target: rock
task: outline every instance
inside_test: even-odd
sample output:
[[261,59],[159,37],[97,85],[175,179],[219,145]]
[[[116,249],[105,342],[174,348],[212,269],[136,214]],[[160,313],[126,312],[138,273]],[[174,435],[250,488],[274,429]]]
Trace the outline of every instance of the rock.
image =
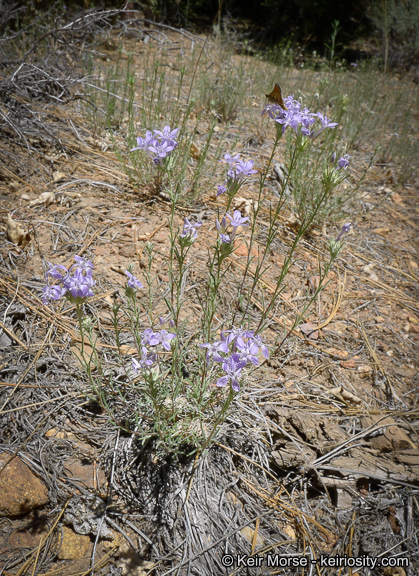
[[105,250],[105,246],[97,246],[93,247],[93,249],[94,253],[95,251],[96,256],[100,255],[104,255],[107,250]]
[[43,522],[43,524],[30,527],[31,528],[22,528],[14,530],[10,536],[8,540],[8,545],[11,549],[18,548],[29,548],[31,549],[37,547],[40,543],[41,539],[45,538],[48,534],[49,530],[47,524]]
[[154,567],[154,563],[143,560],[139,554],[135,550],[131,549],[127,542],[125,541],[120,545],[119,552],[119,558],[116,565],[122,570],[122,576],[146,576],[149,572]]
[[319,336],[318,326],[310,322],[306,322],[308,323],[302,324],[299,326],[300,330],[304,335],[310,339],[315,340],[317,340]]
[[168,238],[168,235],[162,232],[161,232],[154,237],[154,241],[158,243],[165,243]]
[[47,489],[37,477],[32,472],[26,464],[24,464],[20,458],[16,457],[5,466],[10,456],[8,453],[0,453],[0,517],[11,517],[26,514],[33,509],[43,506],[49,502]]
[[53,182],[56,183],[68,178],[65,174],[59,171],[55,171],[52,175],[53,179]]
[[135,258],[136,254],[135,248],[133,244],[129,244],[131,245],[119,247],[119,254],[125,258],[131,259]]
[[12,341],[3,331],[0,335],[0,349],[7,347],[12,345],[13,342]]
[[[234,239],[234,249],[235,247],[234,254],[237,256],[242,257],[247,259],[249,256],[249,250],[245,243],[240,241],[241,240],[236,239],[235,241]],[[256,257],[258,256],[258,252],[257,247],[253,246],[250,251],[250,256],[252,257]]]
[[58,552],[58,559],[63,560],[80,559],[87,555],[90,543],[90,538],[87,536],[77,534],[67,527],[62,527],[63,535],[61,546]]
[[30,233],[24,231],[21,227],[19,223],[12,218],[11,214],[7,214],[7,230],[6,228],[7,237],[12,243],[23,248],[30,242],[31,238]]
[[289,524],[287,524],[284,526],[281,525],[283,524],[277,523],[278,527],[281,531],[282,532],[287,535],[289,539],[294,540],[296,540],[297,536],[295,531],[293,527]]
[[[255,537],[255,530],[248,526],[245,526],[240,532],[243,537],[251,543],[252,543]],[[259,546],[263,546],[264,542],[264,541],[258,532],[256,535],[256,545]]]
[[239,209],[243,216],[250,216],[253,207],[255,211],[258,207],[258,202],[251,199],[252,198],[239,197],[235,197],[233,201],[233,209]]
[[55,202],[55,196],[54,192],[43,192],[38,198],[28,203],[32,207],[38,205],[43,205],[43,204],[47,205],[51,204]]
[[[104,486],[106,482],[106,477],[101,467],[96,468],[93,464],[86,462],[87,455],[83,455],[83,462],[77,459],[69,458],[64,461],[64,474],[75,482],[90,490],[95,490]],[[96,486],[96,477],[98,481]]]

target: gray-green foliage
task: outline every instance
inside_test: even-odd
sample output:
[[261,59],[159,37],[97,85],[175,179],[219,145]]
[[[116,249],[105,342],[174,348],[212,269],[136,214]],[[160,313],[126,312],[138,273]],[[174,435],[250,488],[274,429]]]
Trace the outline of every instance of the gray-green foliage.
[[371,4],[369,15],[373,23],[382,36],[384,47],[384,57],[386,65],[388,58],[388,63],[392,66],[399,66],[408,67],[416,61],[419,53],[419,0],[379,0]]
[[83,79],[83,84],[88,103],[84,105],[84,113],[92,129],[97,133],[106,128],[119,128],[124,118],[133,107],[135,79],[132,67],[132,54],[125,55],[120,49],[115,63],[105,66],[98,63],[90,57],[85,62],[85,75]]

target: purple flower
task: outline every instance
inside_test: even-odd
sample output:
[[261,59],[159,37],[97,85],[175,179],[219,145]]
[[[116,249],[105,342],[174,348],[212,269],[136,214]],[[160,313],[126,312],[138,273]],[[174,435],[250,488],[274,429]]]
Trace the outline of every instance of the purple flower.
[[285,98],[285,103],[288,109],[294,112],[295,113],[299,112],[301,108],[301,103],[294,99],[293,94]]
[[316,116],[315,114],[310,112],[307,108],[304,108],[304,110],[298,114],[301,122],[304,127],[308,129],[309,128],[314,124],[316,120]]
[[161,330],[160,333],[161,339],[161,343],[163,347],[166,351],[170,351],[170,341],[176,337],[177,336],[173,333],[169,333],[165,330]]
[[242,360],[239,354],[232,354],[229,358],[225,359],[222,364],[222,368],[226,375],[218,379],[216,385],[219,387],[224,387],[230,382],[232,389],[237,392],[241,389],[238,380],[238,378],[241,372],[242,368],[246,365],[246,361]]
[[342,227],[341,231],[336,239],[336,241],[339,241],[343,235],[349,232],[351,228],[351,223],[345,223]]
[[42,289],[43,295],[42,299],[42,303],[45,305],[49,305],[51,301],[55,300],[59,300],[64,293],[62,287],[61,287],[57,285],[52,285],[54,286],[47,286]]
[[215,222],[216,227],[218,231],[224,233],[226,230],[227,226],[228,226],[224,215],[220,223],[217,219]]
[[73,276],[68,276],[63,280],[64,288],[75,298],[85,298],[89,296],[93,296],[94,294],[91,288],[95,283],[92,277],[92,272],[90,268],[86,268],[86,272],[85,276],[80,268],[76,268],[75,272]]
[[244,179],[246,176],[250,176],[252,174],[257,173],[257,171],[252,169],[253,167],[253,162],[252,160],[244,161],[240,160],[236,165],[235,168],[236,176],[236,180],[240,179]]
[[238,154],[232,157],[229,153],[227,153],[224,155],[224,159],[219,162],[225,162],[229,164],[229,167],[232,167],[235,163],[239,161],[240,157],[240,154]]
[[314,130],[310,130],[310,129],[303,126],[301,129],[301,133],[305,136],[309,138],[313,138],[314,136]]
[[269,351],[267,347],[263,344],[262,338],[258,335],[253,335],[253,331],[249,331],[252,333],[250,337],[255,344],[259,345],[258,346],[262,351],[263,356],[267,359],[269,358]]
[[234,341],[238,338],[242,338],[243,336],[243,331],[242,327],[238,328],[233,327],[232,329],[223,331],[222,334],[223,336],[228,335],[226,338],[227,343],[229,344]]
[[131,151],[139,150],[140,149],[145,150],[155,164],[161,164],[162,159],[170,155],[173,150],[177,147],[177,143],[174,139],[180,128],[173,129],[172,131],[169,125],[165,125],[162,131],[155,129],[153,132],[147,131],[145,138],[137,137],[137,147],[132,148]]
[[231,241],[231,239],[229,235],[223,234],[222,233],[219,235],[220,241],[221,239],[222,244],[229,244]]
[[227,187],[223,185],[218,185],[217,188],[217,192],[216,196],[218,197],[219,195],[223,194],[227,191]]
[[[228,334],[227,339],[227,343],[229,344],[233,343],[233,353],[237,348],[240,352],[244,349],[248,355],[250,352],[252,356],[256,356],[261,348],[264,358],[269,358],[269,350],[263,343],[262,338],[258,335],[254,336],[254,331],[241,328],[243,327],[237,328],[233,327],[232,329],[224,331],[222,335]],[[248,360],[255,363],[249,356]],[[244,339],[247,339],[246,343]]]
[[229,330],[223,331],[222,335],[228,334],[227,339],[227,343],[230,344],[234,341],[234,349],[236,344],[240,341],[241,345],[245,345],[244,344],[243,338],[248,338],[253,336],[253,331],[244,330],[242,327],[237,328],[233,327],[233,328]]
[[235,229],[240,226],[244,225],[248,225],[247,222],[249,219],[249,217],[242,217],[241,214],[240,210],[235,210],[233,216],[233,218],[230,214],[226,213],[226,215],[230,220],[230,224],[232,225],[233,229]]
[[304,121],[306,125],[310,116],[309,112],[306,108],[302,114],[300,111],[300,103],[294,100],[292,96],[289,96],[284,100],[288,110],[285,110],[276,104],[268,103],[262,112],[262,116],[266,111],[273,120],[282,125],[282,133],[284,133],[287,126],[289,126],[298,133],[298,125]]
[[155,332],[150,328],[146,328],[143,332],[141,339],[142,344],[145,345],[154,346],[160,343],[161,341],[160,333],[159,332]]
[[335,128],[338,124],[339,123],[331,122],[327,117],[322,115],[324,114],[318,113],[317,112],[317,116],[320,120],[322,124],[321,128],[316,131],[312,137],[317,138],[321,132],[327,128]]
[[271,119],[275,120],[283,109],[278,105],[270,102],[266,104],[261,113],[261,116],[265,114],[266,112],[270,117]]
[[137,137],[137,147],[132,148],[130,151],[133,151],[141,149],[146,150],[151,143],[153,142],[154,138],[154,137],[151,131],[147,131],[144,139],[140,137]]
[[[276,104],[268,103],[262,111],[262,115],[266,113],[279,124],[282,125],[282,132],[283,134],[288,126],[298,134],[300,130],[303,135],[312,139],[316,138],[325,128],[333,128],[339,124],[330,121],[320,113],[312,113],[307,108],[301,109],[301,105],[298,101],[294,100],[292,96],[289,96],[284,100],[288,110],[285,110]],[[312,128],[317,119],[321,121],[322,127],[316,131]]]
[[170,351],[170,341],[177,336],[173,333],[169,333],[163,329],[159,332],[155,332],[150,328],[146,328],[143,332],[141,336],[141,342],[143,346],[153,346],[161,344],[165,350]]
[[299,112],[294,112],[292,109],[287,111],[282,111],[279,117],[277,117],[275,121],[280,124],[282,124],[282,132],[284,133],[288,126],[292,128],[298,134],[298,127],[301,122],[301,118],[300,117]]
[[149,352],[145,346],[142,346],[141,357],[139,362],[135,359],[132,360],[132,368],[137,374],[140,369],[147,368],[151,367],[153,363],[157,360],[157,355]]
[[[79,298],[83,299],[89,296],[94,296],[92,288],[95,283],[92,276],[92,270],[94,267],[91,261],[76,255],[74,258],[76,263],[71,267],[69,273],[63,265],[53,265],[48,263],[51,267],[46,274],[61,282],[62,286],[49,286],[43,289],[44,295],[42,300],[45,305],[51,300],[56,300],[65,295],[70,298]],[[66,275],[61,274],[60,269],[66,272]]]
[[228,168],[227,173],[227,182],[232,180],[236,180],[236,174],[234,168]]
[[134,290],[138,289],[143,288],[143,286],[141,282],[131,273],[127,270],[125,270],[125,274],[128,276],[127,285],[130,288]]
[[345,154],[343,157],[339,158],[338,163],[338,165],[339,169],[345,169],[347,168],[349,164],[350,156],[349,154]]
[[251,160],[245,161],[240,159],[240,154],[233,156],[227,153],[226,153],[223,160],[220,161],[228,163],[227,178],[227,187],[224,185],[220,185],[216,188],[218,189],[217,196],[222,194],[226,192],[231,186],[233,181],[241,184],[245,177],[250,176],[258,171],[252,169],[253,167],[253,161]]
[[237,348],[238,348],[241,360],[246,362],[250,362],[256,366],[259,364],[259,360],[257,356],[258,352],[259,352],[259,348],[256,342],[249,340],[245,342],[240,338],[238,338],[237,343]]
[[76,270],[85,271],[89,270],[94,269],[94,266],[91,261],[86,259],[87,258],[81,257],[76,255],[75,257],[74,255],[74,260],[77,262],[71,268],[71,269],[76,268]]
[[317,116],[320,120],[322,124],[323,129],[328,127],[333,128],[339,124],[337,123],[332,122],[326,117],[328,116],[324,116],[320,113],[317,113]]
[[208,343],[200,344],[199,347],[207,349],[206,357],[207,365],[211,357],[213,357],[215,361],[221,362],[224,361],[224,358],[220,356],[219,352],[229,353],[228,345],[223,335],[221,335],[222,341],[217,341],[213,343]]
[[47,263],[49,267],[50,265],[50,267],[46,273],[46,277],[50,276],[56,280],[62,281],[64,275],[59,272],[59,269],[63,270],[67,275],[67,271],[68,272],[66,267],[62,265],[54,265],[48,262]]
[[173,130],[172,131],[169,125],[166,125],[163,129],[163,131],[155,130],[154,129],[154,134],[160,136],[162,139],[167,140],[173,140],[180,128],[177,128]]
[[329,161],[332,166],[335,163],[336,159],[336,152],[334,152],[331,157]]
[[217,219],[215,222],[216,227],[218,232],[219,232],[219,237],[223,245],[224,244],[229,244],[231,241],[233,236],[231,236],[225,233],[228,226],[225,216],[224,215],[220,223]]
[[192,224],[185,216],[184,223],[184,225],[182,233],[180,235],[181,238],[184,238],[188,236],[192,239],[195,240],[197,237],[197,233],[195,229],[196,228],[201,226],[203,221]]
[[173,151],[176,146],[176,143],[172,143],[169,141],[165,140],[161,142],[154,140],[152,144],[148,146],[148,150],[156,155],[152,160],[158,160],[165,157]]

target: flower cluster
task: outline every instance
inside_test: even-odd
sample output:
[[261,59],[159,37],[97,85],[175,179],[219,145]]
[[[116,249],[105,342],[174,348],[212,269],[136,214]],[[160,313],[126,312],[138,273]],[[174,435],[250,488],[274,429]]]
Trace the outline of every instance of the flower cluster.
[[343,157],[339,158],[338,163],[338,168],[341,169],[345,169],[347,168],[349,164],[350,156],[349,154],[345,154]]
[[330,238],[329,241],[329,248],[330,254],[333,259],[337,257],[342,249],[344,244],[342,237],[348,233],[351,229],[352,225],[351,223],[345,223],[336,239]]
[[130,151],[141,150],[145,150],[152,160],[154,164],[160,164],[165,157],[169,156],[177,146],[178,144],[175,139],[175,137],[180,128],[173,129],[172,131],[169,125],[166,125],[161,132],[160,130],[147,131],[144,138],[137,137],[137,146],[131,149]]
[[143,288],[143,284],[139,281],[137,277],[132,274],[129,270],[125,270],[125,274],[128,276],[127,285],[128,288],[133,291]]
[[[348,167],[351,156],[348,154],[346,154],[342,157],[340,157],[337,163],[338,164],[337,169],[338,170],[345,169]],[[334,152],[331,157],[330,160],[330,165],[332,166],[335,164],[337,155],[336,156],[336,152]]]
[[350,154],[345,154],[342,158],[341,156],[337,162],[336,161],[337,156],[335,151],[331,157],[329,161],[325,166],[322,177],[322,181],[325,186],[331,189],[338,185],[346,179],[346,173],[344,172],[347,168],[349,164],[350,158]]
[[[327,128],[333,128],[339,124],[330,121],[327,117],[320,113],[312,113],[306,108],[302,109],[301,105],[298,101],[294,100],[292,96],[288,96],[284,101],[288,110],[285,110],[277,104],[269,102],[262,111],[262,115],[266,113],[277,123],[282,126],[282,134],[289,125],[297,135],[299,133],[311,139],[315,139],[322,132]],[[313,125],[320,120],[321,126],[315,129]]]
[[43,288],[43,294],[42,301],[44,305],[48,305],[54,300],[59,300],[62,296],[66,296],[69,300],[80,301],[89,296],[94,296],[92,288],[95,283],[92,276],[92,271],[94,267],[91,261],[76,255],[74,258],[76,263],[68,270],[64,265],[55,265],[48,263],[50,267],[46,273],[46,278],[51,277],[60,284],[49,285]]
[[342,228],[337,238],[336,237],[336,241],[340,241],[343,235],[347,234],[351,229],[352,224],[350,223],[345,223],[342,227]]
[[232,388],[236,392],[240,391],[240,387],[238,379],[243,368],[249,363],[255,366],[259,364],[258,354],[260,349],[265,359],[269,358],[269,353],[268,348],[264,345],[260,336],[254,334],[254,330],[245,330],[241,328],[232,328],[221,333],[221,340],[213,343],[204,343],[199,346],[207,350],[206,357],[208,365],[210,360],[221,363],[221,367],[224,373],[217,381],[216,386],[223,387],[230,383]]
[[200,221],[195,223],[191,223],[188,218],[185,217],[184,222],[183,230],[180,234],[180,244],[184,247],[189,246],[198,238],[196,229],[202,225],[202,221]]
[[228,164],[227,177],[224,184],[217,187],[217,196],[218,196],[227,192],[234,195],[245,179],[258,171],[253,170],[253,161],[251,160],[245,161],[240,159],[240,154],[236,154],[235,156],[231,156],[230,154],[226,153],[223,160],[220,161]]
[[177,336],[173,333],[169,333],[165,330],[155,331],[150,328],[146,328],[140,336],[141,342],[141,356],[140,360],[133,359],[132,364],[132,368],[136,374],[141,369],[149,369],[158,359],[158,355],[155,351],[151,351],[146,347],[152,347],[160,345],[167,351],[170,351],[170,341]]
[[[220,223],[217,219],[215,223],[217,229],[219,233],[219,237],[223,245],[224,244],[230,244],[234,237],[239,226],[247,226],[248,224],[249,217],[242,217],[240,210],[235,210],[232,217],[228,212],[222,219]],[[233,226],[232,227],[232,231],[229,235],[226,232],[229,225]],[[227,223],[225,216],[230,220],[230,224]]]

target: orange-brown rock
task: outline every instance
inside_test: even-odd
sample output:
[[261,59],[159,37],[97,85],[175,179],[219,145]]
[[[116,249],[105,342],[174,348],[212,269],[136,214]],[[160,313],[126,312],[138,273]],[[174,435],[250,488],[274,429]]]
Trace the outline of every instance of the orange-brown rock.
[[6,465],[10,455],[6,453],[0,453],[0,517],[12,517],[24,514],[35,508],[41,507],[48,503],[48,492],[46,488],[30,469],[19,457],[15,457]]
[[89,536],[76,534],[73,530],[67,527],[62,527],[63,537],[60,548],[58,552],[58,559],[64,560],[82,559],[87,553],[89,548],[90,542]]

